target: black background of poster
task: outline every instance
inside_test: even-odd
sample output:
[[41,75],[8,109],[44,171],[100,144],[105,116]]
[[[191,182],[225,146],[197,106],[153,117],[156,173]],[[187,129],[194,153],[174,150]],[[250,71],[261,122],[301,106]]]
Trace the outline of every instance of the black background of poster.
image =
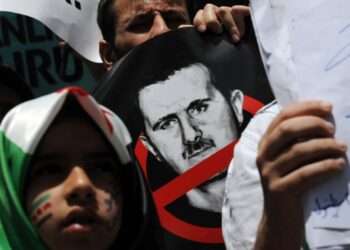
[[[200,62],[206,65],[214,75],[217,83],[225,91],[236,89],[242,90],[244,94],[266,104],[274,99],[265,74],[254,38],[251,34],[239,44],[234,45],[227,40],[225,36],[206,34],[199,34],[192,27],[180,30],[172,31],[151,40],[136,48],[119,63],[113,69],[102,84],[95,91],[94,95],[98,101],[111,109],[119,115],[130,131],[135,143],[144,129],[142,115],[137,111],[136,88],[141,87],[143,79],[149,79],[152,74],[163,74],[165,70],[180,61],[185,60]],[[208,227],[221,227],[221,214],[205,211],[188,206],[186,197],[184,196],[166,207],[167,210],[182,220],[192,224]],[[148,161],[148,180],[152,191],[157,190],[178,175],[171,168],[149,156]],[[203,244],[181,238],[164,230],[165,249],[188,250],[209,249],[214,250],[225,249],[224,244]],[[242,131],[253,115],[245,111]]]

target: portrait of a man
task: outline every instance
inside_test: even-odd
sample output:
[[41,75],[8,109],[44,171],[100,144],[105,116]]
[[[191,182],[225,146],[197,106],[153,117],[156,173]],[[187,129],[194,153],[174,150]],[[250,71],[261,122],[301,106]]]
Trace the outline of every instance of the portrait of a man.
[[[183,68],[176,70],[163,81],[156,82],[141,89],[138,94],[138,100],[139,108],[144,119],[145,135],[141,137],[144,144],[157,160],[167,162],[179,176],[189,169],[238,138],[239,134],[238,129],[243,120],[243,93],[239,90],[233,90],[226,98],[215,86],[215,80],[206,66],[200,63],[195,63]],[[190,204],[195,207],[206,210],[220,212],[221,208],[224,186],[224,175],[214,177],[198,188],[187,193]]]
[[119,115],[128,128],[133,139],[131,149],[151,189],[164,240],[165,249],[173,250],[182,249],[221,250],[225,249],[221,229],[221,211],[223,202],[225,181],[229,164],[234,156],[234,147],[249,120],[264,104],[271,101],[272,97],[263,68],[257,57],[258,50],[249,43],[244,43],[234,46],[223,37],[202,35],[190,28],[170,32],[149,41],[135,49],[119,64],[114,67],[95,93],[98,100]]

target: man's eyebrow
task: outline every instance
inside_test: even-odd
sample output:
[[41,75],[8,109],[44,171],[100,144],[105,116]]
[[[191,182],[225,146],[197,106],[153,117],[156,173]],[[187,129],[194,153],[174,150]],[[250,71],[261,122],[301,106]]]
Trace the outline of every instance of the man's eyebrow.
[[139,15],[147,15],[153,13],[154,11],[158,11],[163,14],[170,15],[176,15],[181,14],[186,20],[187,18],[187,12],[183,8],[179,8],[178,5],[175,4],[168,7],[164,9],[154,10],[153,8],[149,8],[145,7],[143,3],[142,4],[140,3],[135,7],[135,11],[131,17],[130,16],[129,20],[135,19],[133,18],[136,17]]
[[134,24],[145,22],[145,21],[149,21],[153,20],[153,13],[149,12],[141,12],[131,17],[124,20],[124,25],[127,27],[129,27]]
[[[167,10],[160,10],[161,15],[178,17],[182,17],[186,20],[187,20],[186,16],[187,18],[186,12],[179,10],[174,9],[171,9]],[[150,9],[151,10],[147,10],[141,9],[140,10],[136,12],[133,16],[128,19],[129,20],[135,20],[139,18],[146,17],[144,16],[149,16],[153,15],[154,11]]]
[[167,9],[169,10],[159,11],[163,14],[170,15],[179,16],[179,14],[183,17],[187,17],[186,12],[182,10],[176,9]]
[[202,99],[197,99],[191,102],[188,106],[186,110],[187,111],[188,111],[199,105],[201,105],[201,104],[206,102],[211,101],[211,98],[204,98]]
[[152,129],[153,131],[158,130],[162,122],[172,119],[177,119],[177,118],[176,114],[169,114],[165,116],[160,118],[161,119],[158,119],[156,123],[152,126]]
[[152,15],[152,13],[150,12],[139,10],[141,11],[136,11],[133,15],[125,16],[118,21],[118,25],[122,25],[121,26],[126,28],[128,27],[135,22],[136,22],[143,19],[143,18],[147,18],[147,17]]

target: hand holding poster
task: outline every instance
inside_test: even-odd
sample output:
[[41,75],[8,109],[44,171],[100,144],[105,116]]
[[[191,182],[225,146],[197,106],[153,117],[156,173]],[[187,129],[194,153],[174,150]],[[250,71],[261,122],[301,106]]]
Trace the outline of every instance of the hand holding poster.
[[[269,78],[277,98],[282,105],[297,101],[311,99],[322,99],[332,103],[336,129],[336,137],[350,145],[349,121],[350,107],[348,96],[350,89],[350,77],[348,71],[349,66],[350,30],[350,19],[347,11],[350,6],[349,2],[345,0],[327,1],[322,0],[305,2],[297,1],[264,0],[266,1],[252,1],[253,17],[262,55]],[[348,165],[342,175],[314,188],[306,197],[304,213],[306,224],[306,235],[309,246],[313,249],[350,245],[349,186],[350,177]]]
[[97,8],[99,0],[90,0],[86,1],[80,0],[10,0],[0,0],[0,11],[6,11],[29,16],[42,22],[55,33],[70,44],[71,47],[77,51],[83,56],[89,60],[95,62],[101,62],[99,55],[99,49],[98,42],[102,37],[96,21],[97,15]]

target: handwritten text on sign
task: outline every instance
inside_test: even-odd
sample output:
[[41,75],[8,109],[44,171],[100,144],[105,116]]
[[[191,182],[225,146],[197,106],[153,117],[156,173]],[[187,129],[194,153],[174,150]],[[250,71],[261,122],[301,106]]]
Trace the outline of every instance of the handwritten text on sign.
[[[350,86],[350,19],[349,14],[350,2],[346,0],[335,0],[331,3],[326,0],[303,1],[299,0],[290,1],[278,0],[251,0],[253,19],[262,52],[269,52],[262,55],[269,77],[272,86],[280,103],[285,104],[301,100],[320,99],[333,103],[333,112],[336,129],[336,137],[350,146],[350,124],[349,120],[350,104],[349,100]],[[348,166],[342,174],[316,187],[308,194],[305,204],[306,234],[309,247],[315,248],[350,244],[350,212],[349,191],[350,175]],[[341,230],[343,237],[338,237]]]

